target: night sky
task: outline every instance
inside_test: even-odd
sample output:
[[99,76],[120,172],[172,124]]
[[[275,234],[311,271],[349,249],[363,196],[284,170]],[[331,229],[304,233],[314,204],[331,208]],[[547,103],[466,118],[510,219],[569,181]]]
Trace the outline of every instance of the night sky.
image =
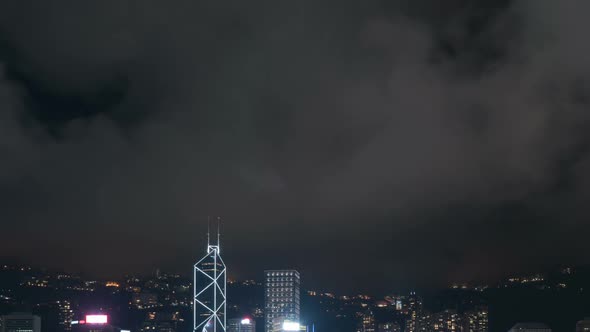
[[511,1],[435,0],[159,1],[151,0],[51,1],[0,1],[0,256],[102,277],[151,272],[157,267],[190,275],[192,263],[203,253],[208,215],[223,217],[223,252],[232,277],[261,279],[263,269],[293,267],[302,271],[305,286],[345,292],[376,291],[442,286],[454,281],[492,281],[507,274],[533,271],[558,264],[590,264],[590,206],[590,45],[588,41],[590,0],[545,0]]

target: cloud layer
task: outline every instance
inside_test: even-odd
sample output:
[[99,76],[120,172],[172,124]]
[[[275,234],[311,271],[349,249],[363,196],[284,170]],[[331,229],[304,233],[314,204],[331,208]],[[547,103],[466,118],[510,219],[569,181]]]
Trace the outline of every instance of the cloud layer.
[[[39,4],[25,1],[0,6],[0,216],[12,236],[0,246],[5,254],[105,275],[148,270],[160,265],[180,271],[200,254],[207,215],[223,215],[227,259],[237,277],[258,276],[263,268],[295,266],[303,270],[311,285],[348,289],[391,289],[412,286],[444,284],[453,280],[488,280],[506,273],[559,263],[584,263],[589,249],[586,244],[589,152],[588,121],[590,61],[585,40],[587,3],[581,0],[485,1],[476,6],[467,1],[371,1],[343,3],[334,1],[174,2],[121,0],[87,4],[70,1]],[[360,261],[367,268],[357,273],[349,270]],[[351,276],[335,283],[331,279],[345,274]],[[376,280],[375,286],[366,285],[367,275]]]

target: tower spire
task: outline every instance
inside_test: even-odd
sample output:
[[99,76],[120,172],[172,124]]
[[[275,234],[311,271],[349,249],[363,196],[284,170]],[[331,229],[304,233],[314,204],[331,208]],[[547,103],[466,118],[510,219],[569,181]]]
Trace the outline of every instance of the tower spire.
[[217,219],[217,246],[220,247],[220,227],[221,219],[219,216]]
[[207,222],[207,248],[209,248],[210,244],[210,216],[208,216],[207,219],[208,219]]

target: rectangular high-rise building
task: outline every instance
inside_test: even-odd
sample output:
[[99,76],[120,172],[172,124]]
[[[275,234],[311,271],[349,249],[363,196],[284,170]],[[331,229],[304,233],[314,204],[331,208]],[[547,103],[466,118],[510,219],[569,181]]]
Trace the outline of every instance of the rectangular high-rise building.
[[3,332],[41,332],[41,317],[26,313],[14,313],[9,315],[6,315],[1,318],[3,322]]
[[273,323],[277,318],[299,323],[300,319],[300,275],[298,271],[294,270],[267,270],[265,273],[265,332],[271,332],[273,328]]
[[72,330],[71,325],[72,320],[74,315],[70,301],[66,300],[57,301],[58,313],[58,319],[59,331],[67,332]]
[[422,312],[423,307],[422,304],[422,299],[418,296],[417,296],[415,292],[411,292],[408,298],[408,302],[406,326],[405,331],[408,332],[419,332],[418,325]]

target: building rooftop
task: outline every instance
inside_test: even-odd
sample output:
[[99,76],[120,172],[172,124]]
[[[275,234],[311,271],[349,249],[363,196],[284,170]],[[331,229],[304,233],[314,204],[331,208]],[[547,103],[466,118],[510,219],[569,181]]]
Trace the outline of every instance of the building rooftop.
[[550,330],[550,329],[546,324],[535,322],[524,322],[522,323],[517,323],[517,324],[513,326],[511,330],[528,329],[545,329]]

